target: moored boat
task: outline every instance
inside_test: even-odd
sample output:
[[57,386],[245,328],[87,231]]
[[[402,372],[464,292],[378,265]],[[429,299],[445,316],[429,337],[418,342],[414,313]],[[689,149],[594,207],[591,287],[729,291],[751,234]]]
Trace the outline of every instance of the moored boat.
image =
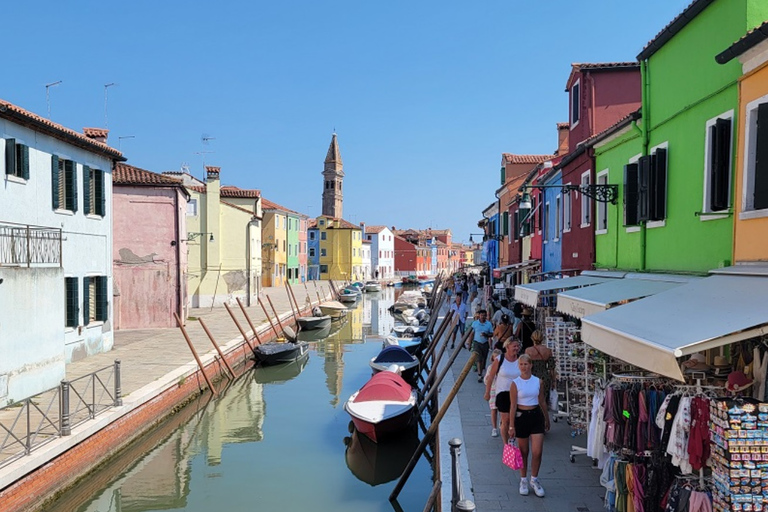
[[280,364],[293,361],[303,356],[308,350],[308,343],[303,341],[289,342],[273,342],[275,341],[261,344],[254,347],[254,352],[256,359],[264,365],[271,365]]
[[427,329],[427,325],[397,325],[393,327],[393,331],[398,337],[415,336],[421,336],[425,334]]
[[319,315],[316,315],[304,317],[299,317],[297,320],[301,331],[319,330],[330,326],[332,319],[330,315],[323,315],[319,309],[318,311]]
[[392,335],[388,335],[382,343],[382,347],[393,346],[399,346],[405,349],[409,353],[413,355],[418,354],[421,349],[422,343],[422,337],[399,337]]
[[381,291],[382,288],[380,283],[376,281],[369,281],[365,283],[365,291],[368,292],[376,292]]
[[400,370],[400,374],[403,379],[411,385],[415,385],[416,381],[416,374],[419,364],[419,360],[404,348],[398,345],[391,345],[386,347],[375,357],[371,359],[369,364],[375,373],[386,371],[393,365],[397,365]]
[[330,316],[335,319],[345,316],[348,310],[346,306],[338,301],[327,301],[322,303],[318,306],[323,314]]
[[360,296],[360,292],[352,290],[348,288],[346,288],[340,292],[338,298],[340,302],[345,303],[351,303],[357,301]]
[[420,442],[417,429],[408,429],[395,439],[382,443],[374,443],[366,437],[354,431],[344,441],[346,448],[345,456],[347,465],[353,475],[361,481],[373,486],[383,484],[399,478],[403,473],[408,463],[415,452]]
[[396,436],[413,424],[415,417],[415,409],[417,398],[417,392],[401,377],[391,370],[387,370],[373,375],[367,383],[350,397],[344,405],[345,409],[351,417],[357,431],[376,442]]

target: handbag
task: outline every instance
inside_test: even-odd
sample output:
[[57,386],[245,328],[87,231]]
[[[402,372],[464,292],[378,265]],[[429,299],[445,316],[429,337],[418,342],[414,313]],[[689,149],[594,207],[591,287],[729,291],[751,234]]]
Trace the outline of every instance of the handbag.
[[514,470],[521,470],[523,463],[522,456],[519,448],[517,445],[515,440],[511,440],[506,444],[504,446],[502,456],[502,461],[505,465]]

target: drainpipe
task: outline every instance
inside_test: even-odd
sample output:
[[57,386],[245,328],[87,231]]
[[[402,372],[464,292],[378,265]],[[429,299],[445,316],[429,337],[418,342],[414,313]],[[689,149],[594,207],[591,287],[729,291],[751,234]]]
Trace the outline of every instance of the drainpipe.
[[[501,235],[501,232],[503,216],[501,205],[501,200],[499,196],[499,192],[505,187],[503,185],[501,188],[496,190],[495,195],[497,202],[497,206],[499,213],[499,222],[497,228],[499,232],[498,234]],[[501,253],[501,248],[503,240],[503,236],[501,240],[496,240],[497,244],[497,268],[501,267],[500,263]]]
[[[643,156],[648,156],[650,119],[650,108],[642,108],[641,112],[642,152]],[[642,90],[641,106],[650,106],[649,89],[649,81],[648,60],[644,59],[640,61]],[[642,222],[640,228],[641,228],[640,271],[646,270],[647,246],[647,229],[646,222]]]
[[250,235],[252,224],[252,218],[246,225],[246,289],[247,291],[246,304],[249,308],[251,305],[251,298],[252,292],[251,288],[252,284],[251,275],[251,242]]
[[180,193],[179,189],[174,188],[175,193],[174,208],[175,231],[176,267],[176,288],[177,302],[176,313],[184,320],[186,320],[184,299],[182,289],[181,260],[181,235],[179,227],[180,219],[179,211],[180,207],[180,203],[179,199]]

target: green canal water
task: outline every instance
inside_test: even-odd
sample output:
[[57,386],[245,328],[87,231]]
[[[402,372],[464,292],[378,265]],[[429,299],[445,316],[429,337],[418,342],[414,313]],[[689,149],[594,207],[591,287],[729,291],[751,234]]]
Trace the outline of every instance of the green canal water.
[[[242,376],[215,399],[208,397],[195,401],[89,476],[45,509],[49,512],[122,512],[179,511],[201,512],[278,511],[351,511],[358,512],[399,510],[387,499],[419,441],[415,432],[396,443],[376,445],[349,430],[350,418],[343,408],[344,401],[370,378],[369,360],[381,350],[381,337],[389,332],[394,322],[387,310],[394,300],[396,289],[391,288],[366,296],[349,312],[347,321],[325,339],[311,341],[311,351],[304,360],[279,367],[258,368]],[[425,457],[421,458],[397,502],[403,511],[422,511],[432,487],[432,467]]]

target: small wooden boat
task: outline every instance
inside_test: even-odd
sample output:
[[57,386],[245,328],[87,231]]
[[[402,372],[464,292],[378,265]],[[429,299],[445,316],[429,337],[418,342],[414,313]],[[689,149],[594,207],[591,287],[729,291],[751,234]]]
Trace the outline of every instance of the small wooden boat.
[[396,372],[396,368],[374,374],[367,383],[350,397],[343,407],[351,417],[357,431],[375,442],[395,437],[412,425],[415,419],[415,408],[417,400],[417,392],[401,377]]
[[386,347],[375,357],[371,359],[369,364],[375,373],[386,371],[393,365],[399,366],[401,377],[407,382],[413,386],[416,382],[416,374],[419,364],[419,360],[404,348],[398,345],[391,345]]
[[334,319],[342,317],[346,315],[348,308],[343,304],[338,301],[329,301],[322,303],[318,306],[323,314],[330,316]]
[[319,330],[330,326],[332,319],[330,315],[323,315],[321,311],[317,308],[316,314],[312,316],[304,317],[299,317],[297,321],[301,331]]
[[257,360],[264,365],[271,365],[280,364],[293,361],[303,356],[308,350],[309,344],[303,341],[289,342],[273,342],[275,341],[261,344],[254,347],[254,353]]
[[392,335],[385,338],[382,344],[383,347],[394,346],[399,346],[405,349],[409,354],[416,355],[420,352],[422,344],[422,337],[399,337]]
[[369,281],[365,283],[365,288],[364,288],[366,292],[377,292],[381,291],[382,288],[380,283],[376,281]]
[[343,303],[352,303],[357,301],[360,296],[360,292],[351,290],[346,288],[339,293],[339,301]]
[[398,337],[417,336],[422,336],[426,333],[427,327],[426,325],[397,325],[393,327],[393,331]]

